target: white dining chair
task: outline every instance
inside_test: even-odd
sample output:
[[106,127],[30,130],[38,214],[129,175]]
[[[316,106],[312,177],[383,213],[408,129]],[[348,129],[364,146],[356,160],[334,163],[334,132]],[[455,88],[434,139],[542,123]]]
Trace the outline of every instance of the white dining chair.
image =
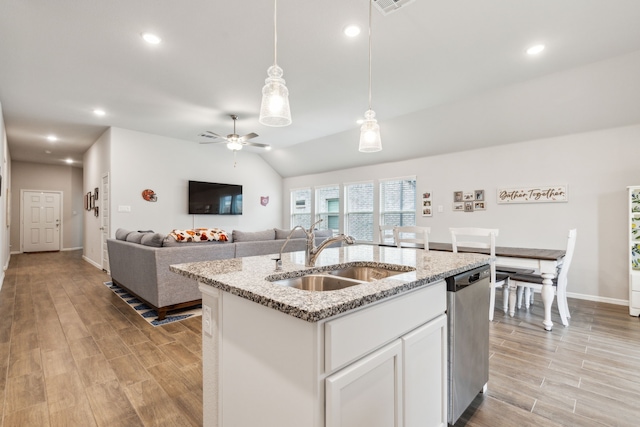
[[[566,254],[558,268],[558,274],[553,280],[553,285],[556,296],[559,315],[564,326],[568,326],[568,321],[570,314],[567,301],[566,290],[568,282],[568,273],[574,253],[577,234],[577,229],[571,229],[568,234]],[[525,307],[528,309],[533,299],[534,292],[542,292],[542,276],[538,274],[510,274],[510,285],[517,287],[517,306],[520,310],[524,296]]]
[[394,227],[393,225],[379,225],[379,245],[396,245],[393,231]]
[[428,252],[429,249],[429,240],[428,236],[430,232],[430,227],[412,226],[397,226],[393,228],[394,239],[398,248],[405,247],[414,247],[421,248]]
[[503,310],[505,314],[508,312],[509,294],[509,274],[497,273],[495,259],[495,248],[496,238],[499,233],[499,229],[477,228],[450,228],[453,252],[457,253],[461,247],[467,252],[474,252],[473,249],[483,249],[485,253],[488,249],[489,255],[495,260],[490,263],[490,303],[489,320],[493,320],[495,304],[495,289],[499,287],[502,291],[503,303]]

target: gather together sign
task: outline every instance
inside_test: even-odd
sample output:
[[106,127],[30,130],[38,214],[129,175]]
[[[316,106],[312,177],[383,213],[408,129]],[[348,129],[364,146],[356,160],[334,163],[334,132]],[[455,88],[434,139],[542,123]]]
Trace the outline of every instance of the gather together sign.
[[558,202],[568,202],[568,193],[566,185],[559,185],[555,186],[549,186],[531,187],[504,189],[497,189],[497,203],[502,203],[506,204],[511,203],[535,203]]

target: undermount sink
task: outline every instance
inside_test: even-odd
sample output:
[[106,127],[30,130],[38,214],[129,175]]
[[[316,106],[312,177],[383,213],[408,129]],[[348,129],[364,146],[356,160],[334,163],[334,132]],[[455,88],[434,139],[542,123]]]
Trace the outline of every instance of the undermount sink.
[[342,268],[316,273],[310,273],[302,276],[290,278],[271,280],[275,284],[310,291],[333,291],[382,279],[409,271],[413,271],[413,268],[404,266],[399,270],[382,267],[360,266],[349,266]]
[[364,283],[363,281],[349,279],[327,274],[308,274],[299,277],[284,279],[274,281],[273,283],[285,286],[293,287],[298,289],[310,291],[333,291]]
[[406,272],[404,271],[393,270],[381,267],[357,266],[352,266],[341,269],[329,271],[326,273],[345,278],[350,278],[356,280],[368,282],[379,280],[398,274]]

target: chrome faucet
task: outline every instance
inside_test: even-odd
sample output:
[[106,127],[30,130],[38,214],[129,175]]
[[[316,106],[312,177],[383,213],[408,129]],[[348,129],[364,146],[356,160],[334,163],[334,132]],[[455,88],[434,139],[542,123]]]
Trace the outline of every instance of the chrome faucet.
[[299,225],[295,226],[290,232],[281,248],[278,259],[276,261],[276,270],[281,270],[282,266],[282,254],[286,246],[296,230],[301,229],[305,234],[306,238],[305,261],[305,266],[310,267],[314,266],[317,258],[322,251],[328,246],[339,241],[343,241],[347,244],[355,244],[355,239],[351,236],[342,234],[327,238],[319,246],[315,247],[315,238],[314,229],[316,225],[323,221],[322,219],[317,221],[307,230],[303,227]]

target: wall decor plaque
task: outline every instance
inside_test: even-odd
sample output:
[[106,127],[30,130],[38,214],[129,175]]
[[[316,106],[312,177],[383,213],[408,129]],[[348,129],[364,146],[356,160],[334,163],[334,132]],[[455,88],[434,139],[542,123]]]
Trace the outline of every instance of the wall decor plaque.
[[497,191],[497,203],[502,204],[529,203],[568,202],[568,190],[566,185],[557,185],[555,186],[526,187],[503,189],[499,188]]

